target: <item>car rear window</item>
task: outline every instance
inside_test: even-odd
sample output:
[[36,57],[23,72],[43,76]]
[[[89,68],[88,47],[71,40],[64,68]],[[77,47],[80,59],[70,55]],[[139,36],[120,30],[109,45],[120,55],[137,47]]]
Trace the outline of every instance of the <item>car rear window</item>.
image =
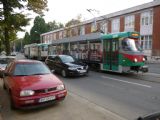
[[26,64],[16,64],[13,74],[14,76],[18,76],[33,75],[38,75],[47,74],[51,73],[49,69],[42,63],[26,63],[28,64],[24,63]]

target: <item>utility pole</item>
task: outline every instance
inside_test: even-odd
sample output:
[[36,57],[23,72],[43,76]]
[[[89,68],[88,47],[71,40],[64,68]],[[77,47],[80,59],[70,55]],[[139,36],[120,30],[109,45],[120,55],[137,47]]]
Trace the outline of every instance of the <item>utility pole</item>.
[[95,14],[94,15],[95,11],[98,15],[99,13],[99,11],[94,9],[86,9],[94,18],[94,30],[97,30],[97,26]]

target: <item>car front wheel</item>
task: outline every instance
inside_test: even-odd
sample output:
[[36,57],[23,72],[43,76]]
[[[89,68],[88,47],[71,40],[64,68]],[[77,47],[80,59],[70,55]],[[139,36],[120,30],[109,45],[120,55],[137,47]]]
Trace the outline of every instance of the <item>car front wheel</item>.
[[9,95],[10,99],[10,107],[12,110],[16,110],[16,108],[14,104],[12,93],[10,91],[10,97]]
[[4,82],[3,85],[3,89],[6,90],[6,87]]

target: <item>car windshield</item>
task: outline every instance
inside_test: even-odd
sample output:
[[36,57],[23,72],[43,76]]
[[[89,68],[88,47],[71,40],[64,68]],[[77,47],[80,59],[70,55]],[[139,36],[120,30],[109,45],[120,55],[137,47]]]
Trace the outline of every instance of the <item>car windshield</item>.
[[74,62],[75,61],[73,57],[64,55],[65,56],[62,56],[60,57],[63,63],[67,63]]
[[137,42],[136,43],[134,39],[127,38],[123,40],[122,41],[122,49],[125,51],[141,51],[141,49]]
[[49,69],[42,63],[26,63],[28,64],[24,63],[26,64],[17,64],[14,71],[13,75],[16,76],[22,76],[25,75],[23,76],[28,75],[38,75],[47,74],[51,73]]

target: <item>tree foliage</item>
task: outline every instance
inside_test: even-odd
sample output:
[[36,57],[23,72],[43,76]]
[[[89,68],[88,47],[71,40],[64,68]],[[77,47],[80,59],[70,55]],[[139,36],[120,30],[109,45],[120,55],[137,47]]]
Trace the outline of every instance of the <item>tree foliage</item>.
[[69,21],[65,24],[65,27],[69,27],[73,25],[77,25],[77,24],[81,23],[81,21],[77,19],[73,19]]
[[31,43],[30,36],[28,32],[26,32],[24,37],[23,40],[23,45],[26,45]]
[[45,21],[41,16],[37,16],[34,20],[34,24],[30,31],[30,35],[31,43],[40,43],[40,34],[47,32],[47,27]]
[[37,16],[34,20],[34,24],[30,31],[30,43],[38,43],[42,42],[40,40],[40,34],[47,32],[56,30],[57,29],[62,28],[65,26],[61,23],[57,23],[54,19],[53,22],[51,22],[45,23],[45,21],[41,16]]
[[0,25],[2,30],[1,35],[4,35],[4,41],[7,54],[11,53],[10,52],[10,42],[11,38],[14,39],[11,37],[14,33],[16,35],[17,32],[23,30],[23,27],[27,25],[29,20],[31,19],[27,18],[27,14],[26,16],[22,11],[24,10],[27,11],[32,11],[36,13],[41,14],[43,13],[43,10],[47,10],[47,0],[0,0]]
[[82,17],[82,15],[80,14],[78,15],[77,16],[75,19],[72,19],[65,24],[65,27],[69,27],[73,25],[77,25],[77,24],[81,23],[82,19],[81,21]]
[[54,19],[53,22],[49,22],[45,25],[47,25],[47,31],[51,31],[62,28],[65,26],[61,23],[57,23]]

